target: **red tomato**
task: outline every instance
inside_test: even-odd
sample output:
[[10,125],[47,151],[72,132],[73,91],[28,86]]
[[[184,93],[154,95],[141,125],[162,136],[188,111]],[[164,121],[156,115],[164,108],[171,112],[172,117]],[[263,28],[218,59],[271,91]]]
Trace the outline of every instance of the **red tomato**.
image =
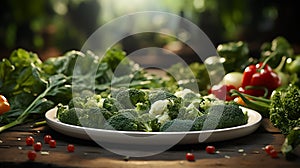
[[41,142],[38,142],[33,145],[35,146],[33,146],[35,151],[41,151],[42,147],[42,146]]
[[270,151],[273,150],[274,150],[274,146],[272,145],[266,145],[268,146],[264,146],[266,147],[264,148],[267,154],[270,154]]
[[75,148],[73,144],[68,144],[67,149],[68,152],[74,152]]
[[205,149],[208,154],[212,154],[215,153],[215,147],[213,146],[207,146],[206,149]]
[[3,95],[0,95],[0,115],[4,113],[9,111],[10,109],[10,105],[7,100]]
[[44,141],[47,145],[52,138],[51,135],[45,135],[44,137]]
[[191,161],[195,161],[195,157],[193,153],[186,153],[186,160]]
[[26,143],[29,147],[30,146],[34,144],[34,138],[32,136],[28,136],[26,139]]
[[56,148],[56,141],[53,139],[52,138],[49,142],[49,146],[52,148]]
[[35,160],[35,159],[37,155],[35,151],[28,151],[27,155],[28,159],[32,161]]

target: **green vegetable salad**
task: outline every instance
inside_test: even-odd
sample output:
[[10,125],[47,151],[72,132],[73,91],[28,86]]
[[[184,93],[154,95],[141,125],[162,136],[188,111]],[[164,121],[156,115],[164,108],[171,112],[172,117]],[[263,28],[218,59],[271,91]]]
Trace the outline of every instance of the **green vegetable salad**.
[[57,118],[62,122],[69,124],[88,127],[113,130],[128,131],[143,131],[147,132],[160,131],[194,131],[218,129],[232,127],[242,125],[247,123],[248,117],[237,105],[231,104],[227,104],[215,98],[206,96],[201,96],[188,89],[178,91],[173,94],[169,91],[158,89],[145,90],[133,88],[118,88],[113,90],[107,95],[103,96],[91,93],[89,94],[80,94],[84,96],[75,97],[70,101],[68,105],[64,105],[60,104],[58,107]]

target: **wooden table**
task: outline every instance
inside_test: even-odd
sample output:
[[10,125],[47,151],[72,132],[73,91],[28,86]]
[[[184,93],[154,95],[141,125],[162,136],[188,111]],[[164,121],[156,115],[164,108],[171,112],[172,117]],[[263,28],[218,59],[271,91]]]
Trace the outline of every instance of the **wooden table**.
[[[284,140],[284,136],[275,129],[271,127],[268,120],[264,119],[259,129],[252,134],[247,136],[232,140],[207,144],[184,145],[176,146],[162,153],[153,156],[138,158],[130,158],[118,155],[104,149],[92,141],[88,141],[74,138],[61,134],[53,130],[46,125],[40,127],[32,128],[30,123],[12,128],[0,134],[0,167],[8,168],[15,167],[83,167],[87,168],[94,167],[98,167],[102,168],[107,167],[131,167],[129,168],[141,167],[145,168],[152,167],[170,167],[174,168],[185,167],[240,167],[238,168],[247,167],[255,168],[266,167],[300,167],[300,159],[292,161],[287,161],[280,152],[278,158],[274,159],[267,155],[262,148],[268,144],[273,144],[278,152]],[[26,146],[25,140],[27,136],[33,136],[36,141],[41,141],[43,145],[42,151],[37,153],[37,158],[33,161],[29,161],[27,157],[27,152],[33,149],[32,146]],[[44,144],[43,138],[45,134],[50,134],[57,142],[57,148],[51,148],[46,144]],[[204,148],[208,145],[214,145],[219,153],[213,154],[207,154]],[[192,162],[185,159],[186,152],[193,152],[196,160]],[[66,148],[69,143],[75,144],[75,151],[72,153],[67,152]]]

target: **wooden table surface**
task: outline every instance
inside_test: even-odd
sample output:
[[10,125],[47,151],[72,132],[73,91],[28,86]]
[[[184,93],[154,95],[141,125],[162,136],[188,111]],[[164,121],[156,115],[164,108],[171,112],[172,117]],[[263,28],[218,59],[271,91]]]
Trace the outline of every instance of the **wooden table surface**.
[[[15,167],[83,167],[87,168],[94,167],[107,168],[116,167],[128,167],[132,168],[139,167],[147,168],[158,167],[170,167],[174,168],[185,167],[249,167],[285,167],[300,167],[300,159],[292,161],[287,161],[280,152],[279,158],[274,159],[267,155],[262,148],[268,144],[273,144],[278,152],[284,140],[284,136],[275,129],[271,127],[268,120],[264,119],[260,127],[252,134],[236,139],[220,142],[201,144],[185,145],[175,146],[164,152],[153,156],[132,158],[118,155],[107,150],[92,141],[83,140],[70,137],[59,133],[45,125],[40,127],[32,128],[30,123],[12,128],[0,134],[0,167],[8,168]],[[34,148],[31,146],[26,146],[25,140],[27,136],[33,136],[36,141],[41,141],[43,145],[41,152],[37,152],[37,158],[33,161],[29,161],[26,153]],[[57,148],[51,148],[46,144],[44,144],[43,138],[45,134],[50,134],[57,142]],[[214,145],[219,153],[213,154],[207,154],[204,148],[208,145]],[[195,156],[195,161],[191,162],[185,159],[186,152],[193,152]],[[66,146],[71,143],[75,145],[75,151],[72,153],[67,152]]]

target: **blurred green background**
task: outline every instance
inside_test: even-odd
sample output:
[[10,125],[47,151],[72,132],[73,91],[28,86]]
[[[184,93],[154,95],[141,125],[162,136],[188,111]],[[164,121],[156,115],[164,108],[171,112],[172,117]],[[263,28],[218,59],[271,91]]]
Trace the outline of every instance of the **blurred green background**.
[[[73,49],[80,50],[82,45],[93,32],[102,25],[117,17],[130,13],[148,10],[170,12],[185,17],[200,27],[208,36],[216,46],[221,43],[241,40],[246,41],[249,45],[251,52],[256,53],[263,42],[270,41],[278,36],[284,36],[294,47],[296,52],[299,52],[300,36],[300,27],[298,23],[300,1],[292,0],[288,0],[284,1],[280,0],[49,0],[45,1],[41,0],[2,0],[0,3],[0,57],[8,57],[12,50],[19,48],[23,48],[38,53],[43,60],[53,56],[57,56]],[[179,55],[187,58],[192,56],[191,52],[183,47],[179,47],[173,43],[176,39],[158,34],[150,33],[144,33],[128,37],[119,43],[119,46],[129,53],[143,47],[151,46],[162,47],[177,50]]]

